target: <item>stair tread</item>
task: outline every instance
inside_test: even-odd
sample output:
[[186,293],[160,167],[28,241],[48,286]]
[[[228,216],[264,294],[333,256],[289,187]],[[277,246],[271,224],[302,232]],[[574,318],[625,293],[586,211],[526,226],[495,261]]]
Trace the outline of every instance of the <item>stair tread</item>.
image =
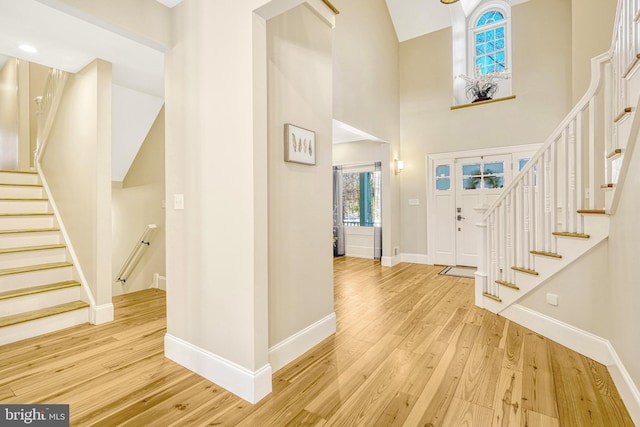
[[0,201],[48,201],[48,199],[46,198],[34,198],[16,197],[2,197],[4,198],[0,198]]
[[33,271],[38,271],[51,269],[58,268],[69,267],[74,264],[70,262],[58,262],[56,263],[38,264],[29,266],[9,268],[5,269],[0,269],[0,276],[4,276],[14,274],[25,273]]
[[558,236],[568,237],[585,238],[590,238],[590,235],[586,234],[579,233],[565,232],[552,232],[553,235]]
[[582,210],[577,210],[577,213],[580,214],[606,214],[606,211],[603,209],[580,209]]
[[498,280],[496,280],[495,283],[515,290],[520,290],[520,288],[515,284],[509,282]]
[[23,187],[36,187],[40,188],[43,187],[42,184],[22,183],[9,183],[3,182],[5,183],[0,183],[0,186],[4,186]]
[[502,300],[500,298],[485,292],[484,291],[483,296],[491,299],[498,302],[502,302]]
[[48,232],[57,232],[61,230],[58,228],[36,228],[34,229],[22,229],[4,230],[0,230],[0,235],[5,234],[16,234],[27,233]]
[[39,173],[36,171],[31,171],[15,170],[10,170],[0,169],[0,173],[8,173],[25,174],[29,174],[36,175]]
[[516,271],[536,276],[540,274],[537,271],[524,268],[515,266],[512,266],[511,268]]
[[30,295],[52,291],[62,289],[80,286],[80,283],[74,280],[69,280],[67,281],[52,283],[13,290],[8,291],[0,292],[0,300],[4,300],[23,296]]
[[74,301],[71,302],[41,309],[4,317],[0,317],[0,327],[4,327],[26,322],[72,311],[89,307],[89,304],[83,301]]
[[530,253],[534,255],[546,256],[547,257],[558,258],[559,260],[563,256],[557,253],[550,252],[540,251],[531,250]]
[[21,247],[9,248],[0,249],[0,254],[16,253],[23,252],[29,252],[42,250],[57,249],[65,248],[67,246],[63,244],[52,244],[48,245],[28,246]]
[[53,216],[54,214],[50,212],[45,212],[47,213],[0,213],[0,217],[4,217],[29,216]]

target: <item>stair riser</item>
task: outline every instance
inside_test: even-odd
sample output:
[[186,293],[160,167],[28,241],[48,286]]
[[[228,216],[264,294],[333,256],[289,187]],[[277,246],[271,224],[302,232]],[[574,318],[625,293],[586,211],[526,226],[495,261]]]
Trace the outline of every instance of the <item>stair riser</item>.
[[20,216],[0,217],[0,230],[28,229],[49,228],[56,226],[54,216]]
[[49,212],[49,206],[47,201],[17,201],[13,200],[9,201],[5,200],[0,200],[0,213],[44,213]]
[[75,287],[29,295],[4,300],[0,300],[0,317],[12,315],[36,310],[79,300],[81,299],[81,289],[79,285]]
[[8,234],[0,234],[0,249],[11,248],[23,246],[36,246],[56,244],[61,243],[61,237],[59,232],[43,232],[39,233],[30,233]]
[[39,319],[2,328],[0,335],[0,345],[3,345],[33,337],[89,322],[89,309],[85,308],[57,315]]
[[0,183],[8,183],[15,184],[13,183],[22,184],[35,184],[39,183],[39,178],[37,174],[22,173],[0,172]]
[[0,269],[22,267],[39,264],[46,264],[66,261],[66,251],[64,247],[59,249],[51,249],[4,254],[0,254]]
[[60,282],[73,279],[73,272],[71,267],[64,267],[62,268],[57,268],[3,276],[0,276],[0,292],[40,285],[51,283]]
[[0,198],[42,198],[44,193],[42,187],[33,187],[11,186],[4,186],[0,185]]

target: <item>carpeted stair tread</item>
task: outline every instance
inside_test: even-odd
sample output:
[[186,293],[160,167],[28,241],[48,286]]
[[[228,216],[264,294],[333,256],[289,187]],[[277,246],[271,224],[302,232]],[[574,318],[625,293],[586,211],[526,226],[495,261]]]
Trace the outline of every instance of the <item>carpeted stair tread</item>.
[[33,229],[22,229],[4,230],[0,230],[0,235],[15,234],[29,233],[48,232],[58,232],[61,230],[58,228],[35,228]]
[[0,327],[5,327],[38,319],[81,309],[89,307],[88,303],[81,301],[74,301],[72,302],[32,311],[4,317],[0,317]]
[[59,268],[70,267],[74,264],[70,262],[58,262],[56,263],[38,264],[29,266],[10,268],[4,269],[0,269],[0,276],[5,276],[9,275],[14,274],[26,273],[34,271],[39,271],[52,269]]
[[80,286],[79,282],[72,280],[67,281],[59,282],[25,288],[2,292],[0,292],[0,300],[5,300],[18,297],[37,294],[52,291]]
[[0,255],[12,253],[29,252],[44,250],[57,249],[61,249],[67,246],[63,244],[52,244],[50,245],[28,246],[22,247],[8,248],[0,249]]

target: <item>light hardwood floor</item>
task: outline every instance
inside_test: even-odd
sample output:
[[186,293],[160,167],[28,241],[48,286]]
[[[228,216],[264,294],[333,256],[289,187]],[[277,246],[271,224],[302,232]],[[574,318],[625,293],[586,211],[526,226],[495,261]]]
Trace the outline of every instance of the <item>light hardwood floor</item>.
[[249,404],[163,357],[163,336],[165,332],[165,297],[163,291],[149,290],[115,298],[116,321],[100,326],[86,325],[0,347],[0,403],[70,403],[72,426],[186,426],[191,425],[262,426],[304,425],[309,426],[378,426],[395,425],[418,426],[634,426],[605,367],[503,318],[474,307],[472,280],[438,276],[439,267],[406,264],[387,269],[370,260],[339,258],[334,261],[335,301],[339,332],[273,375],[273,392],[256,406]]

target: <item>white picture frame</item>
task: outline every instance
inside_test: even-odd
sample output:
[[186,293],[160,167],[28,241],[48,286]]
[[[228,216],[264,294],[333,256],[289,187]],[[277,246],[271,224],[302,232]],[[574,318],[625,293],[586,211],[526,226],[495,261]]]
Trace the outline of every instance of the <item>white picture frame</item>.
[[290,162],[311,165],[316,165],[316,149],[315,132],[289,123],[287,123],[284,128],[285,140],[285,161]]

